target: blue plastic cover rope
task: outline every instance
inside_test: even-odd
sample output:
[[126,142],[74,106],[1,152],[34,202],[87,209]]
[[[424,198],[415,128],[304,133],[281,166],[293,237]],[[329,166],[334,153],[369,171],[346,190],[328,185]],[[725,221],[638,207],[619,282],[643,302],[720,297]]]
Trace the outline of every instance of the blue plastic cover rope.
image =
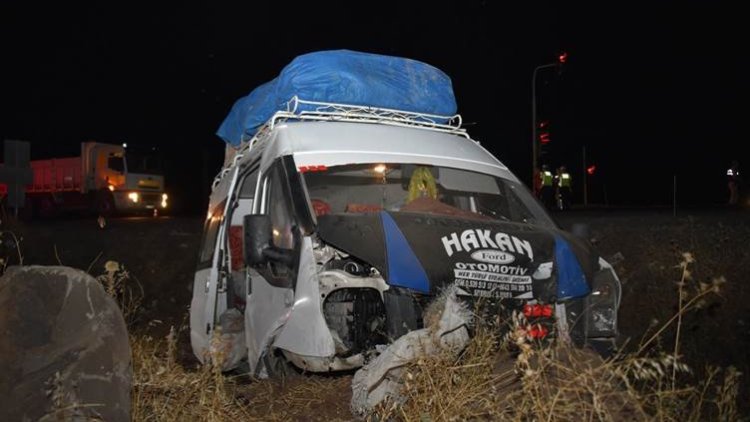
[[557,266],[558,286],[557,291],[558,299],[565,299],[579,297],[587,295],[590,291],[590,287],[588,282],[577,258],[568,243],[561,236],[555,236],[555,261]]
[[450,78],[440,70],[425,63],[410,59],[344,50],[316,52],[298,56],[282,70],[278,77],[256,88],[249,94],[236,102],[218,130],[216,135],[236,147],[243,141],[252,138],[258,128],[280,110],[285,110],[287,102],[295,96],[303,100],[394,109],[412,112],[448,116],[456,114],[457,107]]

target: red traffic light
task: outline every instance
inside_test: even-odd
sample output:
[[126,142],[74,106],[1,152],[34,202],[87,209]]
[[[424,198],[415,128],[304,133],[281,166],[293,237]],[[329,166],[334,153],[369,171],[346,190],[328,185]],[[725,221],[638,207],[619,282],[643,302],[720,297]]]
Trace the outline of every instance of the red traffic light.
[[567,52],[563,52],[559,54],[558,59],[559,63],[563,64],[566,63],[568,56]]
[[593,175],[595,173],[596,169],[596,165],[590,165],[586,170],[587,174],[589,175]]
[[547,144],[550,142],[550,138],[549,133],[545,132],[542,132],[539,137],[542,144]]

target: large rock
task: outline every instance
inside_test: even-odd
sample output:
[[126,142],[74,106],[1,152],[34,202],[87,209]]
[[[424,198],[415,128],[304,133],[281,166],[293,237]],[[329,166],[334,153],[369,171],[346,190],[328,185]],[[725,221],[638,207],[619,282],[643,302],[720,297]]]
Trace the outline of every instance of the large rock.
[[67,267],[26,266],[10,268],[0,279],[0,405],[0,420],[8,421],[39,420],[88,420],[100,418],[112,422],[130,420],[131,356],[125,322],[115,301],[105,293],[99,282],[82,271]]

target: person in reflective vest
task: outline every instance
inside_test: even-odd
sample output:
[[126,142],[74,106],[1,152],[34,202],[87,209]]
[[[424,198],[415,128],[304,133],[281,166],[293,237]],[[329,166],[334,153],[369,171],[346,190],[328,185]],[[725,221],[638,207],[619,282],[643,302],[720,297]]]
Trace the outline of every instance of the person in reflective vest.
[[554,196],[553,175],[548,169],[547,165],[543,165],[540,173],[541,187],[541,200],[543,204],[547,209],[552,210],[554,207]]
[[736,160],[732,160],[731,167],[727,170],[727,174],[729,193],[729,205],[737,205],[739,197],[740,173],[738,167],[738,163]]
[[571,204],[570,200],[572,193],[571,185],[572,179],[570,173],[568,173],[565,166],[560,166],[557,170],[557,174],[555,179],[557,191],[558,207],[561,210],[571,209]]

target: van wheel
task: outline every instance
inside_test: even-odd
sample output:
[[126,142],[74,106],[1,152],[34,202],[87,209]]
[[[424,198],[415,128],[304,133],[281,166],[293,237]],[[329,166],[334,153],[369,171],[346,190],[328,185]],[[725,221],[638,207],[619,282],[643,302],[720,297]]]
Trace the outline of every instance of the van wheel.
[[292,378],[298,375],[298,374],[293,365],[285,358],[280,350],[270,349],[264,355],[262,359],[264,365],[269,379],[283,380],[288,378]]

